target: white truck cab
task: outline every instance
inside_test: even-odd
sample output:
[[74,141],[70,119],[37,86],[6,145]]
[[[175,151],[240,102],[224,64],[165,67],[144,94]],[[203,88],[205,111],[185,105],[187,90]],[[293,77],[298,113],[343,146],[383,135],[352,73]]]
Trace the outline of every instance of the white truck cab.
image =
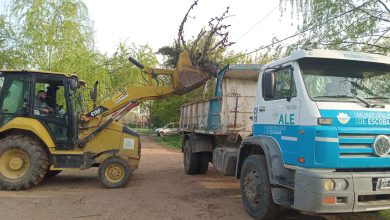
[[300,210],[321,213],[372,211],[390,208],[390,58],[386,56],[355,52],[313,49],[296,51],[287,57],[265,65],[260,71],[256,93],[253,121],[253,137],[245,138],[241,143],[236,166],[236,177],[241,179],[241,187],[244,205],[248,213],[255,218],[270,217],[277,206],[281,205]]

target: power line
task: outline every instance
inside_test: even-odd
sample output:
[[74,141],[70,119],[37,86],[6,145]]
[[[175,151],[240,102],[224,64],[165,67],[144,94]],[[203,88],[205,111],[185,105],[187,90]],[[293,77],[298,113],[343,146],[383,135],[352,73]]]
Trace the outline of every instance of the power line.
[[372,2],[374,0],[367,2],[366,2],[362,4],[359,6],[353,8],[338,15],[326,20],[323,22],[313,26],[309,28],[307,28],[301,31],[282,39],[276,41],[264,46],[262,46],[250,52],[239,55],[233,58],[232,59],[251,54],[263,49],[270,47],[274,45],[282,42],[297,36],[302,34],[306,33],[306,32],[323,25],[331,21],[339,18],[349,13],[366,5],[367,4]]
[[251,31],[266,18],[274,11],[278,8],[279,4],[277,5],[272,9],[264,16],[261,18],[250,28],[236,40],[236,44],[239,41]]

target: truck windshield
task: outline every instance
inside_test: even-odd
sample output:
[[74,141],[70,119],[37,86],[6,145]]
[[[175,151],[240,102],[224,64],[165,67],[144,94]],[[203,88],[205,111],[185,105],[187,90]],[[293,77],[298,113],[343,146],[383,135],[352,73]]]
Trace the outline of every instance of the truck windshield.
[[357,102],[367,100],[367,102],[380,103],[390,103],[390,65],[380,63],[331,59],[309,58],[305,58],[298,61],[307,91],[312,100],[317,101],[346,101]]

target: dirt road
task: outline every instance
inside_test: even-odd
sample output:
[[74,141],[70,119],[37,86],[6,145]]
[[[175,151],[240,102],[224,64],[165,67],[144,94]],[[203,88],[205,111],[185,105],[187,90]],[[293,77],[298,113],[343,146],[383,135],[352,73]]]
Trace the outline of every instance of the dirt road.
[[[175,219],[250,219],[242,206],[238,181],[231,177],[225,177],[217,174],[214,168],[210,167],[208,174],[199,176],[186,176],[183,171],[182,156],[180,151],[162,147],[150,137],[143,137],[143,143],[142,158],[139,169],[134,173],[127,188],[111,190],[103,189],[99,186],[96,169],[78,172],[72,171],[65,171],[56,177],[45,181],[38,186],[26,191],[14,192],[0,191],[0,219]],[[370,214],[322,216],[310,216],[284,210],[278,218],[287,220],[304,219],[372,219],[381,219]]]

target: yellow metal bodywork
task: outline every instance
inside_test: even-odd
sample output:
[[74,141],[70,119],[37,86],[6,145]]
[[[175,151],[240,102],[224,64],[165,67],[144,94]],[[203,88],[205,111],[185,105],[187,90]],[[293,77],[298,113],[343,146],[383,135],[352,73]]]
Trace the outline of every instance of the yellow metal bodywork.
[[[137,147],[140,146],[140,141],[139,137],[123,132],[124,125],[117,122],[113,122],[104,129],[104,130],[100,132],[82,148],[80,150],[92,152],[96,153],[114,149],[119,149],[118,155],[125,159],[129,164],[131,169],[133,170],[137,169],[140,157],[140,149]],[[86,136],[95,130],[97,126],[105,122],[106,118],[102,118],[98,117],[88,122],[88,128],[81,127],[80,132],[80,140]],[[109,154],[104,154],[97,158],[95,162],[100,163],[105,159],[111,155]],[[129,141],[133,143],[132,147],[126,147],[131,149],[126,149],[125,141]]]
[[163,96],[167,96],[171,94],[175,91],[172,86],[143,86],[141,87],[130,87],[124,92],[118,94],[112,98],[103,103],[102,106],[110,110],[108,110],[101,115],[104,117],[109,115],[114,112],[119,110],[126,106],[131,100],[136,100],[139,102],[146,100],[151,100],[163,97]]
[[40,138],[46,145],[49,149],[51,151],[55,149],[55,144],[51,137],[49,133],[46,129],[38,120],[30,118],[22,117],[16,117],[10,121],[0,128],[0,133],[2,133],[8,131],[12,129],[17,129],[30,131],[32,132]]
[[77,75],[72,73],[53,72],[45,71],[29,70],[0,70],[0,72],[13,73],[25,73],[29,74],[33,73],[55,75],[61,75],[67,77],[77,77]]

